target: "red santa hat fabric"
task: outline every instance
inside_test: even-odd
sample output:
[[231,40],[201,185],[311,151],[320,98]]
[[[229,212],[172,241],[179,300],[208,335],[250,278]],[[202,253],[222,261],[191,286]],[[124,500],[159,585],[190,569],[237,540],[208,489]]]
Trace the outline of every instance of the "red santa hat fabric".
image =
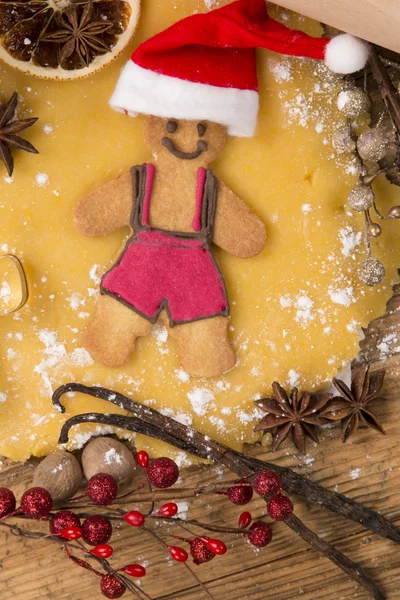
[[291,30],[269,17],[265,0],[240,0],[205,14],[195,14],[184,19],[140,45],[124,67],[110,102],[112,107],[133,116],[142,113],[168,118],[210,120],[226,125],[229,134],[250,138],[255,132],[258,110],[258,83],[256,69],[256,48],[263,48],[288,55],[324,60],[331,69],[343,73],[353,72],[363,67],[368,57],[368,48],[365,43],[348,34],[338,36],[332,40],[312,37],[300,31]]

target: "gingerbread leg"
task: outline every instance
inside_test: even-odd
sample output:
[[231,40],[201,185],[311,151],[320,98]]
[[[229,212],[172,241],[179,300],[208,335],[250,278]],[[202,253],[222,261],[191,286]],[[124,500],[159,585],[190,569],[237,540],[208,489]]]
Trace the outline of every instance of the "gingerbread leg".
[[136,339],[149,333],[153,327],[151,323],[112,297],[105,295],[99,295],[97,310],[92,321],[82,336],[82,343],[94,360],[110,367],[117,367],[123,365],[134,351]]
[[228,318],[219,316],[175,326],[170,329],[171,336],[176,340],[179,354],[182,366],[189,374],[199,377],[210,377],[219,376],[230,369],[235,365],[236,358],[228,337]]

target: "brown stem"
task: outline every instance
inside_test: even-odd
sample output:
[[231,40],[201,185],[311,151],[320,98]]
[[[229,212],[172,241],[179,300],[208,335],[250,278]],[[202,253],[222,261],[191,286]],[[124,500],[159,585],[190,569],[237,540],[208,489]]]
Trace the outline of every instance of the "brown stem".
[[365,588],[375,600],[384,600],[385,597],[367,573],[367,571],[351,560],[324,540],[319,537],[294,515],[284,522],[308,543],[317,550],[323,553],[336,565]]
[[373,76],[378,86],[381,95],[393,124],[398,132],[400,132],[400,100],[399,95],[392,82],[383,64],[379,55],[372,45],[370,53],[369,62]]
[[[186,563],[183,563],[187,568],[193,576],[200,586],[207,594],[213,600],[215,600],[214,596],[212,596],[205,586],[198,577],[197,577]],[[160,543],[165,547],[169,547],[168,546],[156,533],[145,526],[141,528],[148,533],[153,537]],[[180,539],[184,540],[182,539],[184,538],[179,538]]]
[[152,600],[152,598],[143,590],[132,581],[127,578],[124,574],[120,573],[112,568],[109,562],[105,559],[98,557],[90,552],[80,540],[78,540],[78,544],[81,550],[85,551],[88,557],[92,558],[100,564],[106,573],[111,574],[121,583],[134,595],[141,600]]
[[[168,500],[182,500],[197,497],[201,495],[210,495],[215,494],[226,488],[236,485],[237,479],[222,483],[214,483],[204,486],[196,488],[162,489],[153,490],[150,492],[144,492],[138,493],[134,490],[117,497],[109,507],[123,505],[133,501],[138,504],[143,503],[160,501],[164,503]],[[73,510],[84,508],[88,506],[92,506],[92,503],[89,499],[88,501],[77,503]],[[71,507],[67,504],[58,507],[57,510],[69,510]]]
[[283,488],[289,493],[296,493],[310,502],[356,522],[385,538],[400,543],[400,529],[386,520],[375,511],[371,510],[339,493],[328,490],[290,469],[247,456],[213,440],[197,431],[182,424],[158,412],[116,392],[99,387],[89,387],[75,383],[60,386],[53,394],[53,403],[60,412],[66,411],[60,402],[61,395],[72,391],[85,393],[112,402],[130,412],[134,416],[106,415],[99,413],[91,413],[78,415],[67,420],[61,430],[59,443],[67,443],[70,428],[78,424],[86,422],[110,424],[159,439],[201,458],[222,464],[241,477],[267,468],[278,473],[282,479]]
[[186,568],[191,574],[198,583],[198,584],[204,591],[207,595],[207,596],[213,600],[215,600],[215,598],[195,573],[189,566],[186,562],[184,563],[183,563]]
[[246,535],[251,532],[247,529],[233,528],[221,526],[215,526],[201,522],[195,519],[182,519],[178,517],[164,517],[157,515],[153,515],[155,516],[150,518],[162,519],[171,523],[181,523],[185,525],[192,525],[199,528],[210,531],[220,533],[228,533],[235,534]]

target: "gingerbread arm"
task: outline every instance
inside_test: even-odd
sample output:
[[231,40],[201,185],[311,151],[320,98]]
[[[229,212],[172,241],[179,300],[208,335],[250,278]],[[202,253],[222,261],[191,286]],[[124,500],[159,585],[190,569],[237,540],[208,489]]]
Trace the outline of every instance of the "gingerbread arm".
[[90,192],[75,204],[73,213],[75,226],[80,233],[87,236],[103,236],[129,224],[133,208],[133,185],[131,171],[124,172],[114,179],[96,188]]
[[213,242],[217,245],[231,254],[242,258],[246,258],[254,256],[261,252],[265,245],[266,239],[266,232],[265,225],[253,211],[221,181],[219,180],[214,229]]

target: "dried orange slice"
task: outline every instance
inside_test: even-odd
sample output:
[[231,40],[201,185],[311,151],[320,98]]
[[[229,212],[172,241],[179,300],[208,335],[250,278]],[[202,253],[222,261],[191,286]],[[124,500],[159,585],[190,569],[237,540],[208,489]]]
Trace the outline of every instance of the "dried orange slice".
[[138,21],[140,9],[140,0],[0,0],[0,58],[12,67],[38,77],[56,79],[74,79],[88,76],[111,62],[125,47],[133,35]]

